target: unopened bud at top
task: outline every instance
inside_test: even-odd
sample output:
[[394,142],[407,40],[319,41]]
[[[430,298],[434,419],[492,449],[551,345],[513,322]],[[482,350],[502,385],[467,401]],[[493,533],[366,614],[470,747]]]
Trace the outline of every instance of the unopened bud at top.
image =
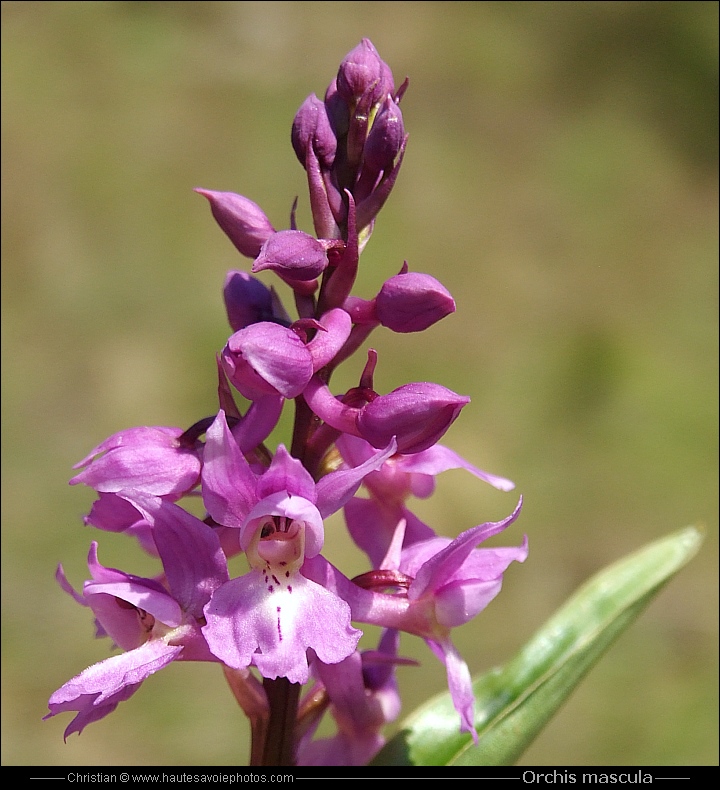
[[352,105],[370,90],[371,94],[371,104],[375,104],[383,100],[385,96],[394,92],[394,83],[391,70],[380,57],[375,48],[368,38],[364,38],[343,60],[338,71],[337,80],[337,89],[339,94]]

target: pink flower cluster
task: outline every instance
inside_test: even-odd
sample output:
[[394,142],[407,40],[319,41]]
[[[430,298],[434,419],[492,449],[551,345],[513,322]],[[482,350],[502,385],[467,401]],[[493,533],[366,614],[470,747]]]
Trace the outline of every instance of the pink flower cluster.
[[[299,706],[293,758],[300,764],[366,764],[384,743],[383,729],[401,710],[396,675],[408,661],[397,654],[400,631],[420,636],[443,663],[461,729],[475,735],[469,670],[450,639],[452,629],[472,619],[498,594],[508,564],[526,559],[527,547],[477,548],[516,520],[521,504],[504,520],[474,526],[453,539],[439,536],[407,507],[411,497],[429,497],[439,473],[458,467],[506,492],[514,487],[508,480],[479,470],[439,442],[470,399],[432,382],[407,383],[384,395],[373,388],[377,353],[370,348],[356,387],[339,394],[330,385],[335,368],[358,351],[377,326],[401,333],[424,331],[456,309],[451,294],[431,275],[410,272],[406,262],[369,300],[352,294],[361,253],[398,176],[407,140],[400,105],[408,80],[396,90],[391,70],[366,38],[343,61],[323,100],[312,94],[302,104],[292,124],[292,145],[307,175],[315,236],[297,229],[293,208],[289,229],[277,230],[256,203],[238,194],[200,189],[219,225],[242,255],[253,260],[251,271],[230,271],[224,285],[224,301],[232,333],[218,357],[218,409],[189,428],[145,427],[121,431],[97,446],[79,463],[71,484],[83,483],[99,493],[85,522],[99,529],[130,534],[159,561],[158,575],[148,579],[100,565],[94,541],[88,559],[90,578],[77,593],[58,569],[59,584],[94,615],[98,635],[108,636],[121,652],[87,669],[50,696],[48,717],[74,711],[66,736],[109,714],[152,674],[175,660],[217,662],[254,696],[254,715],[264,715],[268,680],[308,685]],[[351,537],[367,559],[367,572],[350,580],[323,555],[325,518],[342,510]],[[294,403],[295,419],[290,445],[265,446],[288,400]],[[254,275],[265,272],[278,277],[291,292],[297,317],[292,319],[276,290]],[[359,649],[362,623],[382,627],[375,649]],[[333,715],[338,729],[332,738],[313,738],[323,712]],[[242,552],[247,560],[248,572],[230,579],[226,559]],[[185,505],[201,496],[205,518],[195,517]]]

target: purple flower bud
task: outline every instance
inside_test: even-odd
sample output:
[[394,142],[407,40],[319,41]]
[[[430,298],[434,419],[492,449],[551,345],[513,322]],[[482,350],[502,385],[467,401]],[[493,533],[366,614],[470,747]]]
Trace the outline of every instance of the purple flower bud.
[[376,298],[376,308],[377,316],[382,325],[396,332],[405,333],[423,331],[447,315],[455,311],[455,303],[451,295],[436,279],[429,275],[411,272],[399,274],[386,280]]
[[210,203],[212,213],[218,224],[241,254],[250,258],[254,258],[259,254],[261,245],[276,231],[260,207],[246,197],[230,192],[217,192],[198,188],[194,190],[208,199]]
[[315,279],[324,272],[328,265],[328,259],[325,248],[318,240],[306,233],[296,230],[284,230],[271,235],[263,245],[252,267],[253,273],[269,269],[276,272],[285,279],[304,282],[310,281]]
[[256,278],[244,271],[230,271],[226,276],[223,293],[229,323],[233,331],[237,331],[249,325],[263,321],[270,321],[273,317],[273,300],[271,290]]
[[326,92],[324,99],[327,114],[331,125],[337,139],[346,136],[348,131],[350,116],[348,102],[337,92],[337,80],[333,79]]
[[340,95],[352,104],[369,91],[372,95],[372,104],[379,102],[387,95],[394,93],[394,84],[391,70],[382,60],[370,40],[364,37],[359,45],[349,52],[340,65],[337,77],[337,90]]
[[364,233],[371,233],[374,220],[388,198],[394,186],[401,167],[408,136],[406,135],[401,145],[396,162],[389,172],[384,172],[381,177],[371,188],[366,196],[367,184],[363,184],[363,194],[358,196],[356,218],[358,233],[362,237]]
[[296,154],[302,166],[305,167],[308,142],[313,146],[322,168],[327,170],[331,168],[335,157],[337,146],[337,140],[330,121],[325,104],[313,93],[303,102],[293,121],[291,136],[291,141]]
[[397,436],[398,452],[404,454],[417,453],[434,445],[444,434],[459,415],[461,410],[470,400],[434,383],[421,382],[404,385],[386,395],[379,396],[362,408],[357,417],[357,427],[363,438],[375,447],[385,447],[393,436]]
[[301,393],[313,375],[313,357],[303,342],[292,330],[274,323],[260,322],[243,328],[230,337],[221,355],[223,367],[230,381],[244,397],[254,401],[267,395],[280,393],[284,398],[293,398]]
[[376,116],[365,143],[363,168],[367,167],[371,172],[390,171],[401,148],[405,137],[405,132],[401,110],[391,97],[387,95]]

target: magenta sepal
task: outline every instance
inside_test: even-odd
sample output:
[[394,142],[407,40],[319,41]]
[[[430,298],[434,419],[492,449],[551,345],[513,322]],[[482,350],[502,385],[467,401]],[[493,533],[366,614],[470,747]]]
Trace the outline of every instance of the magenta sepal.
[[88,724],[100,720],[114,711],[120,702],[127,700],[136,692],[144,680],[173,661],[182,651],[182,646],[171,646],[159,641],[150,641],[132,651],[111,657],[86,669],[51,695],[48,704],[50,711],[43,719],[48,719],[60,713],[78,711],[64,733],[65,740],[74,732],[80,733]]
[[82,460],[76,464],[74,468],[86,467],[69,481],[71,485],[82,483],[100,492],[112,493],[125,489],[137,489],[151,495],[179,497],[191,490],[198,482],[201,466],[201,444],[196,442],[192,447],[183,446],[178,442],[183,432],[180,428],[162,427],[138,427],[121,431],[111,436],[96,447]]

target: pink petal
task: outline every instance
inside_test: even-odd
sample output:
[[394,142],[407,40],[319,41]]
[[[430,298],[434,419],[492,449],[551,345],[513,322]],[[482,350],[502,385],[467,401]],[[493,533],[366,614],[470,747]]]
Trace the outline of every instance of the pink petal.
[[172,647],[159,640],[153,640],[136,649],[107,659],[90,667],[65,684],[50,697],[49,704],[50,712],[45,718],[49,718],[63,712],[72,711],[78,712],[64,732],[65,739],[74,732],[80,733],[87,725],[104,717],[116,709],[118,704],[132,696],[146,678],[171,663],[184,648],[180,646]]
[[70,484],[82,483],[102,492],[116,492],[127,488],[137,489],[153,495],[181,495],[197,483],[201,467],[200,459],[195,451],[179,447],[176,441],[182,433],[181,429],[160,427],[139,427],[118,433],[99,445],[75,467],[88,466],[70,480]]
[[515,486],[513,482],[507,479],[481,470],[471,464],[449,448],[437,444],[422,452],[412,455],[403,456],[400,464],[404,472],[413,473],[420,473],[434,476],[444,471],[457,468],[462,468],[502,491],[511,491]]

